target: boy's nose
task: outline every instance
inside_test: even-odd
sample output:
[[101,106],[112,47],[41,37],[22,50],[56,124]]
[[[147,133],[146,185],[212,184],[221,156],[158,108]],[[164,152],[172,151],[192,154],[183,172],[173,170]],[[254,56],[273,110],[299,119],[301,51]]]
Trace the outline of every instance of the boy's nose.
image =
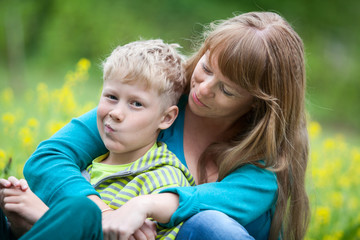
[[109,112],[109,116],[115,121],[120,122],[124,120],[124,113],[119,109],[115,109]]

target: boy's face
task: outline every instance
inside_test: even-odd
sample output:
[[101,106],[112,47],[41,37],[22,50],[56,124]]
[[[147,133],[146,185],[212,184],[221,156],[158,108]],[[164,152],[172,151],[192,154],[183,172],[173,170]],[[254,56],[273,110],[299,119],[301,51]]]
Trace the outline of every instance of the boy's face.
[[161,106],[161,99],[157,92],[150,87],[146,89],[144,84],[139,81],[135,81],[130,83],[122,83],[117,75],[114,74],[104,81],[103,89],[97,111],[97,124],[100,135],[107,149],[113,154],[122,154],[123,157],[128,155],[128,159],[136,159],[144,155],[156,140],[158,135],[161,123],[164,117],[164,110]]

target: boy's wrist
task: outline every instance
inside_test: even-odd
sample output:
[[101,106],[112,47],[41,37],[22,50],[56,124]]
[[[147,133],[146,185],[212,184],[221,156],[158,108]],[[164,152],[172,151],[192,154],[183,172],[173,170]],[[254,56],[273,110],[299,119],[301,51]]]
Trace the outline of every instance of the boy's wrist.
[[110,207],[105,203],[96,195],[88,195],[87,197],[91,200],[99,207],[102,212],[108,209]]
[[167,223],[171,220],[172,215],[178,207],[179,203],[179,198],[177,194],[169,193],[162,193],[160,194],[143,195],[135,198],[134,197],[134,201],[139,201],[135,205],[140,208],[143,208],[147,218],[152,218],[161,223]]

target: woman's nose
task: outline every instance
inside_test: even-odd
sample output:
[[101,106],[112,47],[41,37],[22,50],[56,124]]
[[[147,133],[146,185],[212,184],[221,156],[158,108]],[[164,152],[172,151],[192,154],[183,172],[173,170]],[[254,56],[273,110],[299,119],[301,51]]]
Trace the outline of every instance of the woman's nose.
[[212,97],[216,96],[215,95],[214,88],[216,84],[214,80],[214,79],[210,78],[212,79],[207,79],[203,81],[199,84],[199,94],[203,96]]

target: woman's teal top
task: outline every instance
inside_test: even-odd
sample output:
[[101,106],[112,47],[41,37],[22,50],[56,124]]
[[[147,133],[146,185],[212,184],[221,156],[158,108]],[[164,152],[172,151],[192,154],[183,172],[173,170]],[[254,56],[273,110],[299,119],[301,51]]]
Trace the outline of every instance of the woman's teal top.
[[[74,119],[50,138],[40,143],[36,150],[25,164],[24,175],[28,182],[31,189],[49,206],[64,196],[93,195],[98,195],[97,191],[82,176],[80,171],[85,169],[95,158],[107,152],[98,132],[96,122],[96,108],[79,117]],[[194,187],[182,187],[166,189],[165,191],[176,193],[180,196],[180,204],[178,209],[173,215],[167,226],[173,226],[183,221],[201,211],[208,210],[217,210],[226,214],[242,224],[255,239],[266,239],[270,228],[272,212],[277,198],[277,183],[276,176],[273,172],[249,164],[235,170],[221,181],[199,185]],[[180,111],[178,117],[173,125],[159,134],[158,140],[166,143],[171,151],[186,165],[183,148],[183,134],[185,107],[188,99],[184,95],[178,104]]]

